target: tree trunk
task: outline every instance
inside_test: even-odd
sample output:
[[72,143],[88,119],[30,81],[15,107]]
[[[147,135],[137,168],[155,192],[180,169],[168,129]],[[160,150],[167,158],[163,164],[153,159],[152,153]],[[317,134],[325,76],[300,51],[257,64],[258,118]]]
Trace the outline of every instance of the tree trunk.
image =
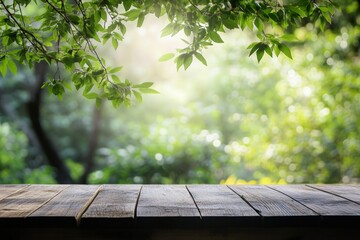
[[41,123],[40,109],[42,101],[42,92],[41,88],[46,78],[46,74],[48,70],[48,65],[44,60],[42,62],[35,64],[35,85],[31,87],[30,94],[30,99],[27,104],[27,108],[32,127],[44,154],[48,160],[48,163],[55,169],[56,173],[55,179],[59,183],[72,183],[73,181],[69,173],[69,171],[62,160],[58,152],[48,136]]
[[92,121],[92,129],[90,135],[89,133],[88,151],[85,157],[85,163],[84,172],[80,180],[80,183],[84,184],[88,183],[88,177],[93,168],[94,164],[94,159],[96,150],[98,146],[98,143],[100,128],[101,110],[102,106],[98,107],[100,108],[94,107]]

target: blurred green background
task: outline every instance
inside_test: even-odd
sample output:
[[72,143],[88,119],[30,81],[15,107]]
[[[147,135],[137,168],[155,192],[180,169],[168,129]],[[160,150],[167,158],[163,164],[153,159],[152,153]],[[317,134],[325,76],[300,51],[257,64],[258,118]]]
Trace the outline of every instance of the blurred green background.
[[[101,47],[101,54],[115,65],[125,65],[120,77],[136,82],[153,81],[160,95],[144,95],[143,103],[116,109],[109,103],[104,103],[101,109],[96,110],[94,101],[88,100],[74,89],[66,93],[61,100],[43,90],[40,120],[60,159],[64,163],[73,183],[261,183],[359,183],[360,175],[360,13],[358,1],[341,1],[340,8],[333,20],[333,24],[323,33],[315,25],[307,24],[293,31],[297,41],[290,44],[294,60],[283,57],[275,58],[266,57],[258,64],[255,56],[249,57],[246,48],[255,38],[249,32],[233,31],[221,35],[226,43],[213,46],[203,53],[208,63],[207,67],[196,61],[187,71],[177,70],[174,62],[158,62],[159,58],[165,53],[173,51],[183,44],[179,37],[169,38],[160,38],[160,31],[166,25],[164,21],[147,17],[143,27],[129,26],[127,36],[115,53],[109,45]],[[26,106],[35,76],[32,70],[22,68],[16,76],[9,75],[4,79],[0,78],[0,183],[56,183],[56,168],[51,166],[34,134],[27,112]],[[99,119],[99,133],[94,133],[95,116]]]

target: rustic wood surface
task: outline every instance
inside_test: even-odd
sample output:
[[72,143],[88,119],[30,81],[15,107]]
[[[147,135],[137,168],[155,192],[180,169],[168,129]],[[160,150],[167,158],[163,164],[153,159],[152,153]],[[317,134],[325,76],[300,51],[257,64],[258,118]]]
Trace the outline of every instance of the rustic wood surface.
[[0,200],[0,218],[23,218],[27,217],[49,201],[64,189],[68,186],[62,185],[31,185],[31,186],[21,189],[12,194],[7,197]]
[[306,206],[319,214],[324,217],[327,216],[360,216],[360,205],[338,196],[327,192],[320,191],[317,189],[306,186],[300,185],[286,185],[280,186],[272,186],[270,187],[290,197],[296,201]]
[[201,217],[195,203],[194,202],[186,187],[182,185],[144,185],[142,188],[137,208],[137,217]]
[[287,196],[265,186],[242,186],[236,185],[229,187],[232,189],[242,197],[247,200],[250,205],[262,216],[266,217],[291,216],[309,216],[318,215],[307,207],[292,199]]
[[144,228],[185,227],[209,227],[228,228],[229,221],[223,221],[231,219],[231,227],[241,227],[245,226],[259,227],[274,226],[279,227],[290,226],[285,223],[295,223],[295,227],[331,227],[344,226],[348,224],[360,227],[360,186],[354,185],[238,185],[99,185],[0,185],[0,228],[24,226],[39,227],[70,226],[76,228],[89,228],[95,226],[140,229]]
[[0,196],[0,200],[16,192],[17,191],[18,191],[27,187],[29,185],[2,185],[1,187]]
[[124,224],[124,220],[130,221],[135,218],[135,210],[141,187],[140,185],[103,185],[100,189],[95,199],[94,200],[85,212],[82,217],[82,221],[84,225],[95,225],[99,224],[104,225],[116,223],[121,222],[115,220],[121,220]]
[[360,204],[360,185],[354,186],[356,185],[309,185],[309,186],[323,191],[334,195],[339,196],[354,202]]
[[73,185],[65,189],[37,210],[31,214],[28,218],[33,221],[46,221],[48,225],[50,220],[55,226],[60,222],[63,224],[73,224],[80,221],[80,218],[87,207],[88,207],[92,200],[96,195],[99,186],[91,185]]
[[202,217],[234,217],[255,216],[259,216],[259,214],[241,198],[227,187],[228,186],[222,185],[189,185],[187,187],[193,198],[200,212]]

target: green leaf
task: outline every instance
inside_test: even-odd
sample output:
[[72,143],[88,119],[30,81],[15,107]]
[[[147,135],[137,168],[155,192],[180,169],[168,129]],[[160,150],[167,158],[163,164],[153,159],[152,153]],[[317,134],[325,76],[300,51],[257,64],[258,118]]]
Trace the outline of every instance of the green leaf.
[[280,50],[278,46],[274,44],[273,47],[273,51],[274,51],[276,56],[279,56],[280,52]]
[[258,18],[255,18],[254,23],[260,33],[263,29],[263,25],[264,27],[263,23],[260,18],[256,17]]
[[265,51],[271,58],[272,56],[272,52],[271,48],[267,45],[266,44]]
[[141,27],[143,24],[145,18],[145,14],[143,12],[141,13],[140,14],[138,18],[137,25],[137,27]]
[[159,94],[159,92],[153,89],[149,88],[141,88],[139,89],[142,93],[153,94]]
[[155,83],[151,82],[142,82],[144,83],[138,84],[133,86],[133,88],[149,88]]
[[176,59],[177,69],[178,71],[183,64],[184,64],[185,54],[183,54],[179,55]]
[[120,33],[116,32],[114,32],[113,35],[118,41],[122,41],[124,39],[122,35]]
[[323,12],[323,16],[327,22],[331,24],[331,16],[329,12]]
[[126,11],[127,11],[131,8],[132,4],[133,1],[131,0],[123,0],[123,5]]
[[9,69],[13,75],[16,75],[17,71],[17,69],[16,65],[12,60],[8,60],[8,64],[7,64]]
[[4,62],[1,64],[0,65],[0,70],[3,78],[7,77],[6,76],[7,71],[7,67]]
[[118,24],[120,28],[121,33],[124,35],[125,35],[126,31],[126,26],[120,22]]
[[67,89],[71,91],[73,89],[71,87],[67,82],[63,81],[63,86]]
[[120,83],[121,81],[119,77],[117,75],[113,74],[111,76],[114,82],[116,83]]
[[279,20],[276,14],[274,13],[270,13],[267,15],[271,18],[270,19],[277,23],[279,23]]
[[258,62],[260,62],[260,61],[262,58],[264,54],[264,49],[263,48],[259,48],[256,53]]
[[259,48],[263,43],[261,42],[257,42],[256,44],[252,46],[252,43],[249,47],[253,46],[252,47],[252,49],[250,51],[249,56],[251,56],[254,52],[258,50]]
[[93,86],[92,84],[87,84],[89,85],[86,85],[83,91],[83,95],[85,96],[86,95],[92,90]]
[[159,61],[162,62],[167,61],[173,58],[175,55],[174,53],[167,53],[165,54],[159,58]]
[[280,37],[281,40],[291,42],[299,40],[294,36],[296,35],[290,34],[285,34]]
[[271,53],[271,49],[270,49],[267,44],[263,43],[261,43],[256,53],[258,62],[260,62],[260,61],[262,58],[267,48],[269,48],[269,49]]
[[284,44],[279,43],[278,46],[280,51],[284,53],[285,55],[291,59],[292,59],[292,57],[290,49]]
[[127,17],[127,20],[132,21],[136,20],[139,16],[141,12],[141,10],[139,9],[133,9],[129,11],[123,14],[123,15]]
[[154,12],[156,17],[159,18],[161,14],[161,5],[160,4],[156,4],[156,1],[154,7]]
[[320,17],[318,21],[320,22],[320,28],[323,33],[325,31],[326,19],[325,21],[323,17]]
[[105,21],[107,21],[107,14],[105,10],[103,9],[99,10],[101,11],[101,18]]
[[118,42],[116,38],[114,36],[112,39],[112,44],[115,50],[116,49],[118,48]]
[[72,23],[76,25],[79,24],[80,20],[80,18],[79,17],[75,15],[70,14],[68,15],[67,16],[67,17]]
[[242,14],[240,18],[240,27],[243,31],[244,30],[247,24],[248,18],[247,20],[247,15],[243,14]]
[[190,54],[186,54],[184,61],[184,69],[186,70],[191,64],[193,60],[193,56]]
[[167,36],[173,33],[174,31],[174,25],[173,23],[169,23],[166,27],[161,30],[162,34],[161,32],[161,37]]
[[123,67],[114,67],[116,68],[112,68],[109,72],[111,74],[121,71]]
[[226,18],[222,20],[222,22],[226,28],[231,29],[237,28],[238,27],[238,23],[234,20],[232,19]]
[[207,62],[206,59],[202,56],[203,55],[197,52],[194,53],[194,54],[197,59],[203,64],[206,66],[207,66]]
[[186,36],[190,36],[191,34],[191,29],[188,27],[184,27],[184,32]]
[[52,87],[52,92],[54,95],[61,96],[65,91],[63,86],[61,85],[63,84],[58,83],[56,84]]
[[107,32],[110,33],[114,31],[117,25],[116,23],[111,23],[113,24],[109,25],[108,29],[107,27]]
[[299,16],[303,18],[307,16],[306,12],[301,8],[296,6],[289,6],[288,8],[293,12],[297,13]]
[[223,43],[223,41],[220,36],[217,32],[211,31],[210,33],[209,31],[209,36],[211,40],[217,43]]
[[74,62],[75,62],[73,57],[69,57],[67,56],[63,58],[62,61],[67,67],[71,67]]
[[133,93],[138,102],[141,103],[142,101],[142,96],[140,92],[133,90],[132,91]]
[[250,44],[247,48],[247,49],[251,49],[260,42],[254,42]]
[[98,94],[96,93],[88,93],[83,96],[86,97],[88,99],[94,99],[98,98]]

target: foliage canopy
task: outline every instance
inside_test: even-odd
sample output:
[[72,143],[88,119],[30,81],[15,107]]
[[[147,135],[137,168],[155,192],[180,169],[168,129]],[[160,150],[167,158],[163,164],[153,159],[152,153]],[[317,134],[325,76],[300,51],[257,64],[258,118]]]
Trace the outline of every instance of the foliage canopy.
[[217,0],[181,0],[177,1],[153,0],[104,0],[100,1],[90,0],[39,0],[35,1],[25,0],[0,0],[0,35],[2,40],[0,44],[0,72],[4,77],[8,70],[13,73],[17,72],[17,63],[31,66],[37,62],[44,61],[57,66],[56,73],[44,84],[52,93],[61,97],[66,88],[70,88],[60,73],[63,68],[72,73],[71,80],[77,89],[83,88],[83,95],[90,99],[95,99],[99,105],[104,98],[110,100],[115,107],[123,104],[129,107],[132,95],[140,102],[142,93],[157,93],[151,88],[152,83],[135,84],[128,80],[121,79],[116,75],[122,67],[108,66],[105,61],[98,53],[97,48],[98,44],[106,44],[109,40],[115,50],[126,34],[126,23],[130,21],[137,21],[137,26],[141,27],[147,14],[153,14],[157,17],[166,16],[169,22],[162,32],[162,36],[175,35],[181,31],[186,35],[186,47],[177,50],[176,54],[172,53],[165,54],[160,60],[164,61],[174,58],[177,68],[187,69],[195,58],[206,65],[206,61],[201,52],[214,43],[223,43],[220,33],[230,29],[249,29],[256,33],[258,39],[249,46],[250,55],[256,54],[258,62],[262,59],[265,53],[271,56],[282,53],[292,59],[291,52],[286,42],[295,40],[291,31],[307,22],[317,23],[323,31],[326,23],[330,23],[335,10],[334,4],[329,0],[310,1],[306,0],[223,1]]

